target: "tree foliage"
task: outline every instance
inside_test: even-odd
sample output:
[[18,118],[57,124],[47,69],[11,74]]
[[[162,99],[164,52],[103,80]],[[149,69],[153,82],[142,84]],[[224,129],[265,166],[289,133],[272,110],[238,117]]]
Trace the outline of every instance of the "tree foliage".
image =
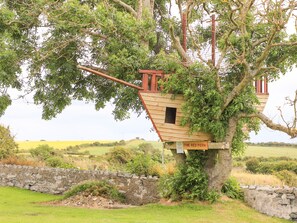
[[[202,131],[210,133],[215,141],[230,142],[233,152],[240,153],[244,145],[243,140],[247,137],[242,127],[245,126],[252,130],[259,129],[259,119],[270,128],[284,132],[293,137],[297,137],[297,93],[295,98],[288,100],[294,111],[292,122],[286,121],[280,113],[285,125],[274,123],[257,109],[258,101],[253,85],[254,80],[261,77],[273,80],[295,67],[297,60],[297,39],[296,30],[287,30],[295,22],[297,3],[293,0],[259,0],[231,1],[213,0],[209,1],[131,0],[18,0],[0,0],[0,116],[11,102],[7,89],[14,88],[34,92],[34,102],[43,106],[43,118],[48,119],[54,117],[74,100],[82,100],[94,102],[96,109],[104,108],[106,102],[112,100],[115,105],[113,113],[116,119],[123,119],[129,117],[129,112],[142,112],[142,106],[135,90],[86,73],[78,69],[78,64],[105,72],[112,76],[138,85],[140,81],[139,69],[155,69],[162,70],[170,75],[164,84],[164,91],[185,96],[183,125],[190,125],[192,131]],[[211,39],[211,14],[216,16],[217,39],[216,44],[217,57],[215,61],[211,61],[210,51]],[[181,41],[182,37],[181,20],[182,14],[187,15],[187,50],[182,47]],[[26,65],[27,75],[21,75],[21,65]]]
[[15,142],[13,137],[10,132],[9,128],[7,128],[3,126],[0,125],[0,159],[4,159],[14,155],[17,151],[17,145]]

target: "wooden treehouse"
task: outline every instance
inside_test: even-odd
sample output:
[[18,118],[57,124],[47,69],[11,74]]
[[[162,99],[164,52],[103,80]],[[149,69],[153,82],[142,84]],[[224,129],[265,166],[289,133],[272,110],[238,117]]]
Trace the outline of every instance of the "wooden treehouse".
[[[183,95],[161,94],[161,88],[158,84],[159,80],[164,78],[164,74],[163,71],[157,70],[141,70],[139,71],[142,76],[142,86],[137,86],[102,73],[85,67],[79,66],[79,68],[111,80],[120,83],[138,90],[138,94],[147,113],[161,141],[164,142],[166,147],[170,149],[176,149],[178,153],[183,153],[183,150],[196,150],[219,149],[228,149],[229,145],[226,143],[220,143],[212,142],[212,137],[210,134],[202,132],[196,132],[191,134],[188,126],[181,126],[182,112],[182,106],[184,102]],[[260,104],[256,107],[261,113],[264,109],[268,98],[268,86],[266,77],[255,81],[255,88]],[[215,17],[212,15],[212,62],[215,67]],[[187,49],[186,42],[186,34],[187,18],[186,13],[183,13],[182,22],[183,41],[182,43],[185,53]]]
[[[145,109],[161,141],[165,143],[167,149],[177,149],[180,153],[184,150],[196,150],[219,149],[228,149],[229,145],[225,143],[220,143],[212,142],[212,137],[209,133],[200,132],[190,133],[190,130],[188,126],[181,126],[182,112],[182,106],[184,102],[184,99],[182,95],[165,94],[161,94],[161,88],[158,83],[165,76],[162,71],[156,70],[140,70],[142,77],[142,87],[138,86],[85,67],[79,66],[79,68],[92,73],[111,80],[120,83],[138,90],[138,94]],[[262,112],[268,99],[268,87],[266,79],[255,80],[255,89],[260,102],[257,109]]]

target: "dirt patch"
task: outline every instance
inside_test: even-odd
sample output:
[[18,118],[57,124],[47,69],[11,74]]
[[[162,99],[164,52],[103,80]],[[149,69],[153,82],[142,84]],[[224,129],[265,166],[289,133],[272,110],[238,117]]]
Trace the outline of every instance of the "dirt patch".
[[132,205],[118,202],[114,201],[113,200],[98,196],[87,195],[83,193],[80,193],[80,194],[70,197],[66,199],[56,201],[52,201],[44,203],[43,204],[55,206],[59,206],[80,207],[87,208],[100,209],[117,209],[128,208],[137,207]]

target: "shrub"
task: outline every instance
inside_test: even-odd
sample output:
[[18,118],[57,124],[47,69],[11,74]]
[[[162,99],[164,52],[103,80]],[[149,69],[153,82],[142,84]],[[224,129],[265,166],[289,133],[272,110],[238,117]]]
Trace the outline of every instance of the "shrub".
[[273,174],[288,186],[295,187],[297,186],[297,176],[294,172],[286,170],[283,170],[276,172]]
[[76,168],[73,164],[66,162],[60,157],[54,156],[55,157],[51,157],[45,160],[47,166],[49,166],[55,168],[62,168],[67,169]]
[[3,159],[8,157],[11,156],[15,155],[17,152],[17,144],[15,143],[14,139],[11,135],[10,129],[0,125],[0,159]]
[[46,144],[42,145],[40,145],[35,148],[30,150],[30,155],[31,153],[32,157],[35,157],[41,160],[45,160],[51,157],[52,156],[56,155],[55,151],[53,150],[55,149]]
[[246,169],[251,172],[253,173],[272,174],[272,173],[284,170],[292,171],[295,173],[297,173],[297,161],[295,160],[287,160],[283,159],[283,158],[279,160],[277,159],[268,159],[256,158],[252,158],[246,162]]
[[187,199],[192,200],[207,200],[212,202],[216,201],[219,197],[219,193],[212,191],[208,191],[208,179],[206,174],[203,168],[205,159],[202,151],[191,151],[190,155],[187,159],[185,164],[179,166],[176,172],[172,175],[165,175],[161,177],[159,185],[162,197],[169,198],[175,200]]
[[257,171],[259,167],[260,163],[258,159],[256,158],[252,158],[246,162],[246,170],[247,170],[253,173],[257,173]]
[[222,188],[222,192],[227,196],[230,198],[234,199],[238,199],[243,200],[244,194],[243,196],[243,191],[241,189],[239,184],[235,178],[231,177],[224,183],[224,184]]
[[127,162],[127,170],[131,173],[138,175],[154,175],[154,173],[152,171],[152,167],[154,164],[151,160],[150,156],[146,155],[138,155],[132,159],[128,164]]
[[67,192],[65,193],[64,198],[66,198],[77,195],[78,194],[84,192],[85,197],[86,196],[90,195],[95,196],[101,196],[105,198],[111,199],[116,201],[123,202],[125,201],[125,196],[117,190],[117,188],[106,181],[96,181],[92,182],[88,182],[75,186]]
[[120,147],[116,147],[112,149],[111,150],[108,154],[107,152],[106,156],[107,160],[111,163],[116,164],[125,164],[129,162],[132,158],[132,152],[130,150]]

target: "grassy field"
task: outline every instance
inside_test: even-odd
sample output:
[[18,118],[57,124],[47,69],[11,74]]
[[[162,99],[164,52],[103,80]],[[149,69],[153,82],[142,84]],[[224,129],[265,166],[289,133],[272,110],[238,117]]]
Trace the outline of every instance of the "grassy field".
[[158,204],[150,205],[127,209],[105,210],[63,207],[56,207],[48,206],[39,203],[61,198],[58,196],[49,195],[13,188],[0,188],[0,222],[7,223],[38,223],[43,222],[68,223],[158,223],[218,223],[228,223],[232,222],[237,223],[280,223],[291,222],[285,220],[269,217],[259,213],[240,202],[234,200],[222,201],[212,205],[206,204],[187,204],[172,206],[166,206]]
[[[97,140],[92,141],[18,141],[17,143],[19,147],[20,152],[30,150],[28,149],[36,148],[37,146],[46,144],[56,149],[64,149],[68,147],[69,146],[73,146],[85,144],[90,144],[96,142],[105,143],[109,143],[116,142],[116,140]],[[132,140],[126,141],[126,144],[122,146],[121,147],[133,149],[138,147],[141,143],[148,143],[152,144],[155,148],[161,150],[162,148],[162,142],[152,141],[137,140],[136,139]],[[92,155],[101,155],[108,152],[114,146],[92,146],[88,147],[82,147],[81,152],[87,151]]]
[[[252,146],[248,146],[245,152],[244,156],[267,157],[277,157],[286,156],[292,158],[297,158],[297,148],[285,147],[274,147]],[[28,150],[32,148],[36,148],[38,145],[42,145],[47,144],[52,147],[56,149],[64,149],[69,146],[72,146],[96,142],[105,143],[116,142],[111,140],[105,140],[93,141],[88,141],[21,141],[17,142],[19,146],[20,151],[24,150]],[[126,143],[123,147],[132,149],[138,147],[142,143],[150,143],[157,149],[162,150],[162,142],[152,141],[137,140],[135,139],[133,140],[126,141]],[[92,155],[101,155],[109,151],[109,150],[114,147],[102,146],[96,147],[85,147],[80,151],[88,151]]]
[[297,159],[297,148],[287,147],[272,147],[254,146],[248,146],[247,150],[246,148],[245,156],[266,157],[287,157]]

